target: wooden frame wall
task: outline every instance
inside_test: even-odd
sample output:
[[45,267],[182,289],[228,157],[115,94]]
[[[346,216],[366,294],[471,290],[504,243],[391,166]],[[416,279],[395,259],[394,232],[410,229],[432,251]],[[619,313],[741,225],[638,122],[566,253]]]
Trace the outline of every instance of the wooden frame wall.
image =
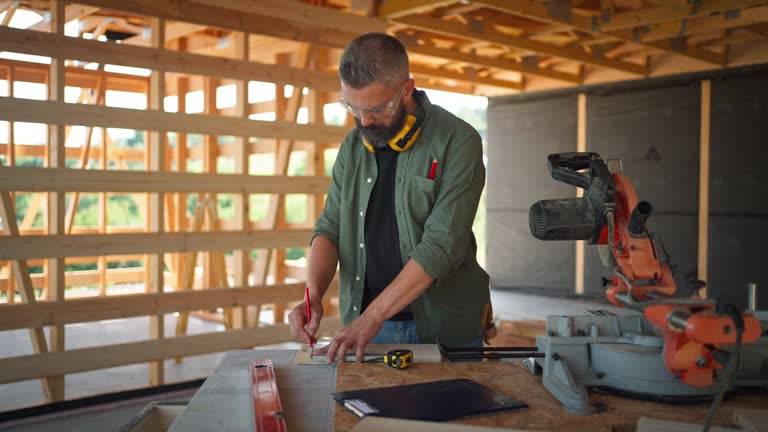
[[[53,0],[51,33],[0,27],[0,50],[51,56],[51,66],[0,59],[0,80],[46,83],[50,93],[47,101],[22,99],[13,94],[0,99],[0,121],[15,122],[35,122],[50,125],[47,146],[14,142],[13,133],[0,148],[8,158],[9,166],[0,167],[0,195],[5,221],[17,221],[12,198],[18,191],[48,198],[48,203],[30,208],[36,214],[41,207],[48,217],[43,228],[6,223],[6,236],[0,237],[0,260],[12,263],[13,271],[1,276],[0,289],[22,293],[22,302],[0,305],[3,330],[30,329],[36,354],[0,359],[0,384],[41,377],[47,401],[64,400],[64,378],[66,374],[142,362],[150,362],[149,385],[164,383],[163,360],[290,340],[290,332],[279,316],[274,325],[262,328],[255,317],[247,318],[245,311],[269,303],[279,310],[302,299],[305,282],[286,284],[287,278],[303,280],[305,269],[286,266],[284,250],[288,247],[307,247],[312,225],[330,181],[324,175],[323,150],[337,146],[349,128],[324,124],[322,108],[339,89],[336,74],[321,70],[316,48],[306,44],[306,52],[315,52],[312,63],[288,58],[290,64],[276,65],[248,61],[250,34],[241,32],[236,49],[239,59],[231,61],[170,50],[164,36],[169,27],[162,17],[153,18],[150,47],[111,44],[63,36],[65,3]],[[66,351],[63,331],[66,324],[138,316],[150,316],[150,332],[147,341]],[[227,271],[235,281],[236,288],[223,288],[210,277],[210,264],[204,264],[203,291],[181,292],[177,276],[186,264],[181,255],[193,251],[230,251],[236,251]],[[233,330],[193,336],[163,334],[165,314],[215,308],[236,308]],[[205,193],[214,199],[218,193],[234,194],[235,218],[221,222],[220,232],[188,232],[190,222],[186,213],[187,195]],[[247,116],[280,108],[280,101],[248,103],[248,81],[258,79],[298,87],[279,121],[254,121]],[[146,227],[117,227],[106,224],[106,201],[110,193],[132,195],[146,217]],[[67,209],[65,196],[99,193],[99,226],[84,227],[74,224],[75,200]],[[145,150],[119,149],[110,146],[106,128],[147,129]],[[104,93],[110,89],[146,93],[148,110],[106,107]],[[308,194],[308,223],[286,223],[283,209],[285,193]],[[250,254],[253,249],[277,251],[271,269],[273,283],[250,283],[257,267]],[[278,154],[282,164],[271,177],[249,175],[249,155],[265,153]],[[268,193],[274,197],[267,222],[249,220],[249,196]],[[221,80],[236,80],[237,96],[234,108],[218,110],[214,99]],[[146,282],[147,293],[115,297],[106,296],[108,283],[123,282]],[[65,299],[65,285],[98,282],[100,298]],[[203,114],[184,114],[184,94],[200,87],[205,91],[206,108]],[[287,176],[287,167],[292,151],[308,152],[308,176]],[[154,67],[149,78],[104,71],[104,63]],[[80,148],[63,146],[73,124],[88,128],[86,143]],[[78,103],[64,102],[65,85],[95,90],[96,99],[79,98]],[[107,269],[108,262],[147,257],[144,269]],[[12,167],[18,156],[36,156],[48,161],[45,168]],[[235,174],[219,174],[215,168],[218,155],[235,159]],[[63,272],[67,263],[98,262],[97,271]],[[207,168],[202,175],[184,172],[187,159],[203,159]],[[164,96],[178,95],[180,113],[164,112]],[[326,333],[341,327],[330,306],[322,331]],[[311,123],[296,124],[296,114],[303,105],[311,109]],[[204,134],[204,147],[187,147],[187,134]],[[232,144],[218,145],[217,135],[231,135],[233,130],[241,133]],[[122,162],[145,162],[146,171],[126,171]],[[94,128],[102,129],[102,146],[90,148]],[[81,69],[72,60],[99,63],[98,70]],[[28,264],[44,264],[45,273],[29,275]],[[64,168],[67,158],[81,158],[79,169]],[[172,150],[167,142],[168,132],[176,133],[178,145]],[[34,287],[43,287],[46,301],[36,302]],[[99,161],[101,169],[84,169],[91,158]],[[122,169],[108,169],[107,161],[117,158]],[[309,100],[302,100],[300,88],[310,87]],[[46,342],[42,329],[51,328],[51,339]],[[328,296],[336,296],[338,287],[335,281]]]

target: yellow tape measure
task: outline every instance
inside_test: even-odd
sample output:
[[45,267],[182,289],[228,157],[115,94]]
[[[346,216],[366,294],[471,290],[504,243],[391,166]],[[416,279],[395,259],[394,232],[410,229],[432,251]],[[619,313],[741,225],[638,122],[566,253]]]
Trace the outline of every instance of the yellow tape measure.
[[402,369],[409,367],[413,364],[413,353],[411,350],[403,349],[398,349],[387,352],[384,357],[384,363],[393,368]]

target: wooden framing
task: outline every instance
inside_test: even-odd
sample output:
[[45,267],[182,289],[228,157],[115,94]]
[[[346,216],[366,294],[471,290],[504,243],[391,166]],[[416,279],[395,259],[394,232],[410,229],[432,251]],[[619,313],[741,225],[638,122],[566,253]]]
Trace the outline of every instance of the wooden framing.
[[299,2],[287,2],[280,0],[190,0],[192,2],[241,13],[249,13],[258,14],[271,19],[279,19],[299,25],[310,27],[320,27],[330,29],[337,29],[342,28],[349,32],[359,34],[370,32],[384,32],[386,28],[386,21],[378,18],[354,15],[331,9]]
[[186,1],[166,0],[133,0],[129,2],[121,0],[79,0],[79,4],[84,4],[128,12],[175,20],[238,31],[271,36],[294,41],[311,42],[326,46],[342,47],[360,33],[337,30],[336,26],[329,28],[320,26],[302,25],[289,20],[266,16],[260,13],[250,13]]
[[[52,123],[49,127],[48,153],[49,151],[48,166],[54,168],[65,168],[65,151],[66,133],[65,124],[59,123],[47,122]],[[64,100],[65,78],[65,58],[58,55],[51,57],[48,91],[50,103],[55,104],[62,104]],[[65,295],[65,269],[64,257],[49,257],[48,266],[48,299],[52,301],[63,300]],[[65,234],[65,193],[55,192],[48,195],[48,232],[52,235],[56,236]],[[50,0],[51,13],[50,18],[52,32],[63,37],[65,20],[64,2],[57,0]],[[65,332],[63,326],[59,325],[50,327],[50,352],[65,351]],[[65,382],[64,375],[48,375],[52,381],[50,399],[54,401],[64,400],[65,394]]]
[[[244,286],[249,285],[249,275],[250,249],[238,249],[233,252],[233,273],[235,285]],[[245,192],[233,195],[234,216],[233,221],[236,229],[245,230],[249,227],[249,195]],[[244,175],[249,174],[248,137],[235,137],[234,150],[234,169],[236,173]],[[249,109],[248,98],[249,92],[247,79],[236,83],[236,92],[235,115],[245,118],[249,115]],[[250,34],[241,32],[235,35],[234,42],[236,55],[243,61],[249,61],[250,51]],[[232,324],[235,329],[247,327],[247,307],[241,306],[233,309],[233,320]]]
[[[41,302],[29,304],[7,305],[0,305],[0,331],[43,326],[59,325],[187,311],[217,307],[235,307],[278,302],[289,300],[299,301],[303,298],[305,283],[284,283],[270,285],[207,289],[199,292],[174,292],[158,294],[131,294],[112,297],[80,299],[55,302]],[[335,296],[338,292],[338,281],[334,281],[329,288],[329,296]]]
[[[34,305],[36,302],[32,281],[30,276],[29,267],[26,260],[11,260],[12,266],[12,272],[16,279],[16,285],[20,288],[21,298],[28,305]],[[19,231],[16,223],[15,212],[13,211],[14,205],[9,192],[0,192],[0,218],[2,218],[4,227],[7,234],[14,238],[19,238]],[[48,343],[46,342],[45,335],[41,326],[29,326],[29,331],[33,349],[37,353],[44,353],[48,351]],[[48,400],[56,396],[57,387],[60,383],[54,378],[48,378],[41,381],[43,392]]]
[[253,80],[312,87],[330,91],[338,91],[339,87],[338,76],[331,72],[305,70],[286,66],[263,64],[242,60],[172,51],[153,47],[128,46],[109,44],[93,40],[75,39],[62,36],[31,31],[7,28],[0,28],[0,50],[40,55],[56,51],[66,58],[156,69],[160,71],[202,75],[243,80]]
[[[166,144],[166,132],[162,130],[149,131],[148,136],[149,140],[148,144],[149,150],[147,154],[149,161],[148,171],[156,172],[165,170]],[[149,231],[158,234],[165,232],[165,195],[161,192],[149,193],[149,201],[147,219]],[[164,256],[162,252],[148,256],[148,268],[147,275],[150,282],[145,286],[148,293],[163,293],[165,284],[164,271]],[[156,70],[150,75],[149,109],[156,111],[163,111],[165,93],[165,76],[163,71]],[[157,49],[163,49],[165,42],[165,18],[153,18],[151,24],[151,47]],[[165,336],[164,326],[165,321],[163,314],[150,315],[150,340],[162,340]],[[164,362],[160,360],[150,363],[149,384],[155,386],[164,384]]]
[[476,54],[466,53],[456,50],[451,50],[413,43],[409,43],[406,38],[405,45],[409,53],[429,56],[437,58],[445,59],[482,66],[497,68],[501,70],[511,71],[528,74],[575,84],[579,84],[582,81],[578,75],[549,69],[545,69],[533,64],[510,60],[501,59],[484,56],[480,56]]
[[107,107],[100,107],[51,101],[37,101],[5,97],[0,97],[0,109],[5,120],[67,125],[76,125],[144,130],[163,130],[214,135],[228,135],[237,130],[250,137],[279,138],[289,138],[300,140],[341,141],[348,132],[346,128],[321,124],[306,125],[285,121],[265,121],[212,115],[171,113],[149,110],[141,110]]
[[[699,186],[699,202],[697,276],[698,280],[707,281],[708,273],[708,244],[709,222],[709,185],[710,163],[710,139],[711,95],[711,80],[702,80],[701,85],[700,141]],[[699,293],[702,298],[707,298],[707,290],[705,286]]]
[[[584,93],[579,93],[577,99],[577,152],[587,152],[587,95]],[[574,290],[577,295],[583,295],[585,288],[585,250],[586,242],[583,240],[577,240],[575,243],[575,257]],[[580,188],[576,188],[576,197],[582,197],[584,190]]]
[[[276,343],[290,339],[290,328],[285,323],[266,328],[250,328],[220,332],[128,343],[23,356],[0,359],[0,384],[60,374],[74,373],[144,362],[155,362],[179,356],[189,356],[245,348]],[[341,319],[329,317],[322,321],[318,334],[329,334],[341,327]]]
[[606,36],[627,42],[634,43],[654,48],[663,51],[672,52],[711,64],[721,66],[725,64],[725,56],[723,55],[684,44],[673,44],[670,40],[655,42],[638,40],[631,31],[606,32],[593,22],[592,18],[572,15],[570,20],[554,17],[548,13],[546,6],[527,0],[479,0],[479,3],[507,13],[518,14],[524,17],[536,19],[541,21],[564,26],[568,28],[582,31],[600,36]]
[[303,247],[310,241],[312,229],[287,229],[261,232],[255,231],[241,232],[237,231],[186,233],[182,232],[155,234],[151,233],[133,234],[115,234],[105,235],[85,234],[73,236],[50,235],[38,236],[11,237],[2,240],[6,248],[0,250],[0,260],[15,260],[41,258],[63,259],[67,257],[122,254],[187,252],[197,250],[221,250],[267,248],[272,247]]
[[384,17],[393,18],[425,12],[428,12],[433,9],[461,2],[457,0],[383,0],[378,9],[378,15]]
[[536,52],[552,56],[622,71],[630,74],[643,76],[647,73],[643,65],[593,55],[570,48],[562,47],[530,39],[504,34],[492,29],[484,28],[482,32],[477,32],[468,26],[420,15],[397,18],[394,22],[425,31],[477,41],[494,43],[512,48]]
[[57,192],[79,191],[89,193],[103,192],[142,193],[198,192],[205,193],[321,193],[326,192],[331,180],[324,176],[257,176],[242,174],[203,174],[168,172],[149,172],[102,170],[75,170],[63,168],[50,168],[46,169],[23,167],[0,168],[0,190],[38,192],[48,191]]

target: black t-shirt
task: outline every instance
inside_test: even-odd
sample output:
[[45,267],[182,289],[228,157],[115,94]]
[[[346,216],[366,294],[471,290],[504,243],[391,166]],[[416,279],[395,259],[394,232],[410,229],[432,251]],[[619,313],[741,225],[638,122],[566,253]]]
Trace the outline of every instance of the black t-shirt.
[[[388,147],[375,150],[378,173],[377,179],[371,193],[365,218],[365,238],[366,264],[365,287],[363,299],[363,310],[390,284],[403,268],[399,245],[399,237],[395,209],[395,183],[398,153]],[[395,321],[412,320],[413,316],[408,305],[407,307],[389,319]]]

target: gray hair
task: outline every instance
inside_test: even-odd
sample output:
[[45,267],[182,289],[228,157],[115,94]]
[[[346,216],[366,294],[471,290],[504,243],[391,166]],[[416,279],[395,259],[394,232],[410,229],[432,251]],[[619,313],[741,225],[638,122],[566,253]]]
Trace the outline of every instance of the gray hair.
[[388,84],[407,79],[409,72],[409,61],[405,48],[401,42],[395,38],[383,33],[367,33],[356,38],[349,43],[342,54],[339,69],[340,78],[346,84],[357,89],[363,88],[377,81]]

